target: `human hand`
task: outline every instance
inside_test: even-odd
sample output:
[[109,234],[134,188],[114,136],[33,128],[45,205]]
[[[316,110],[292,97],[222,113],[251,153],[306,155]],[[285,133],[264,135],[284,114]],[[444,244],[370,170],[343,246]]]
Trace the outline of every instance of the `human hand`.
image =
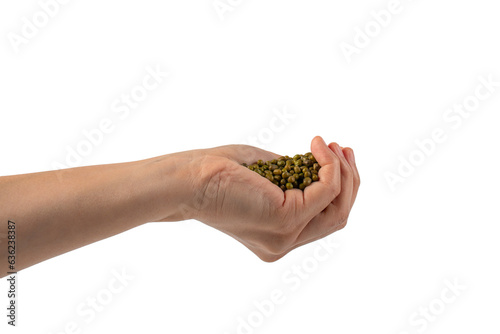
[[250,146],[242,145],[232,145],[197,151],[193,154],[198,157],[201,168],[199,178],[202,182],[199,186],[198,199],[193,215],[194,218],[231,236],[242,243],[264,261],[269,262],[276,261],[295,248],[324,237],[344,227],[356,197],[360,183],[360,178],[356,166],[352,149],[342,148],[334,142],[327,146],[321,137],[315,137],[311,144],[311,151],[320,165],[319,180],[303,190],[291,189],[284,192],[278,187],[253,171],[241,166],[243,162],[250,164],[259,159],[266,160],[277,159],[279,155]]
[[[2,206],[1,219],[17,222],[18,242],[25,245],[17,253],[16,269],[20,270],[55,256],[111,236],[148,222],[175,221],[194,218],[235,238],[265,261],[275,261],[297,247],[323,237],[344,227],[357,193],[360,182],[352,150],[348,148],[342,149],[334,143],[327,146],[321,138],[317,137],[312,140],[311,151],[320,165],[319,181],[313,183],[302,191],[298,189],[282,190],[265,178],[241,165],[259,160],[271,160],[280,156],[251,146],[235,145],[175,153],[133,162],[72,168],[54,171],[0,177],[0,202]],[[7,262],[0,266],[0,277],[8,272]],[[7,234],[6,224],[0,230],[0,234]]]

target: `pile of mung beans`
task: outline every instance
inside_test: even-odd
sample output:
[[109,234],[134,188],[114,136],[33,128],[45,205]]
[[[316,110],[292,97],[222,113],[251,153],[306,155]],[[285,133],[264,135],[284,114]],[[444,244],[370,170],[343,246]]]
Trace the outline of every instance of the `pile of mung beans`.
[[303,155],[297,154],[292,158],[288,156],[284,156],[268,161],[259,160],[252,164],[248,165],[244,163],[242,165],[251,170],[268,179],[284,191],[288,189],[298,189],[303,190],[312,183],[319,180],[318,173],[321,167],[317,162],[312,153],[307,153]]

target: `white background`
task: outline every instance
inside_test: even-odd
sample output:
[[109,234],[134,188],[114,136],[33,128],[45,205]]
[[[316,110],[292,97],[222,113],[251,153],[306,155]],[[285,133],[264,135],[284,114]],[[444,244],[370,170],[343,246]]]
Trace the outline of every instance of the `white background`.
[[[265,263],[231,238],[196,221],[146,225],[63,255],[20,272],[18,333],[65,333],[65,326],[75,321],[80,333],[395,333],[494,333],[499,331],[500,293],[499,253],[498,168],[500,87],[457,127],[443,119],[447,109],[473,95],[482,75],[500,81],[499,6],[492,0],[458,1],[401,0],[401,11],[348,62],[341,50],[341,42],[353,44],[357,30],[374,20],[369,12],[387,9],[389,1],[230,1],[232,10],[220,16],[210,1],[69,1],[16,52],[8,36],[21,35],[25,17],[31,20],[42,9],[36,0],[0,3],[0,123],[1,175],[51,170],[54,161],[63,163],[69,149],[85,139],[81,131],[95,129],[103,118],[112,119],[115,128],[79,164],[86,165],[131,161],[188,149],[247,142],[249,136],[261,136],[258,146],[283,154],[306,153],[314,134],[354,149],[363,182],[347,227],[332,237],[339,246],[315,267],[314,253],[321,245],[317,242],[297,249],[276,263]],[[429,138],[434,128],[442,128],[447,138],[392,192],[384,175],[388,172],[397,173],[399,155],[407,159],[417,148],[415,141]],[[112,103],[142,82],[148,66],[169,72],[169,77],[123,120],[112,110]],[[76,311],[90,297],[103,296],[114,271],[124,270],[134,278],[90,321]],[[273,313],[260,317],[254,302],[268,299],[275,288],[284,293],[284,302],[274,306]],[[286,108],[296,116],[282,129],[265,138],[276,109]],[[284,279],[291,267],[305,265],[310,272],[298,289]],[[465,287],[450,304],[439,301],[447,279]],[[416,325],[408,319],[431,305],[439,314]],[[0,305],[7,305],[7,283],[3,278],[0,284]],[[6,323],[6,310],[1,306],[1,333],[15,332]],[[246,331],[238,327],[251,316],[261,322]]]

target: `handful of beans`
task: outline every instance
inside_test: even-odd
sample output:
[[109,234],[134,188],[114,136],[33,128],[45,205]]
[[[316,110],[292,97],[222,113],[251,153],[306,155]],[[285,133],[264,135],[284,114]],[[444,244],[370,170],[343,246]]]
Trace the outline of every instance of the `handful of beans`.
[[303,190],[314,182],[319,180],[318,173],[321,167],[317,162],[312,153],[307,153],[303,155],[297,154],[292,158],[288,156],[284,156],[268,161],[259,160],[252,164],[248,165],[244,163],[242,165],[264,177],[278,186],[284,191],[288,189],[298,189]]

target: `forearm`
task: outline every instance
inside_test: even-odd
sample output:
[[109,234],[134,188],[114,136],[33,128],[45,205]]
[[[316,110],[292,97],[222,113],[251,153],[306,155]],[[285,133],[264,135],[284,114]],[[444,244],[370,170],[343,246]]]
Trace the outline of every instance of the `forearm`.
[[[193,188],[191,171],[180,166],[186,166],[183,156],[174,154],[135,162],[74,168],[58,171],[0,177],[0,233],[6,236],[8,219],[16,223],[16,270],[20,270],[47,259],[119,233],[148,222],[157,221],[168,221],[191,218],[185,208],[189,206]],[[1,276],[5,276],[7,271],[7,245],[2,241],[0,264]]]

